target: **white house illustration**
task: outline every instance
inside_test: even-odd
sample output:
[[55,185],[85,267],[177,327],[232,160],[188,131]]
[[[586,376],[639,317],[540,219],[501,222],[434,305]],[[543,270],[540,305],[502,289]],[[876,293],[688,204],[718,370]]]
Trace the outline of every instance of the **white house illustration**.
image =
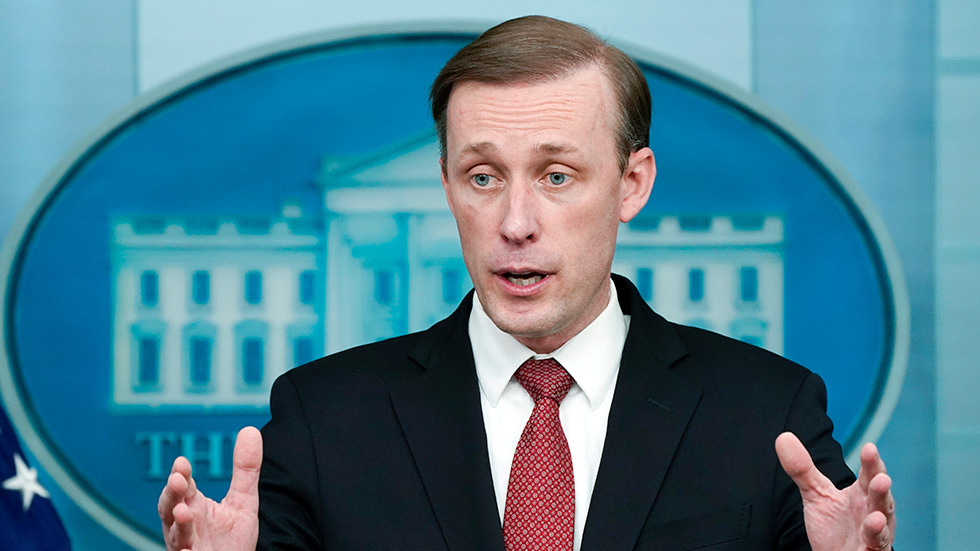
[[673,321],[709,329],[781,354],[783,350],[783,220],[776,216],[748,215],[728,216],[712,215],[656,216],[642,214],[620,229],[612,271],[628,276],[634,281],[644,299],[663,316]]
[[330,352],[428,327],[451,312],[471,286],[462,258],[454,220],[448,208],[438,172],[439,149],[433,134],[427,133],[364,157],[324,160],[318,181],[322,189],[326,232],[324,241],[326,265],[326,349]]
[[[325,157],[316,180],[323,194],[322,211],[310,216],[288,201],[277,216],[260,220],[229,216],[210,219],[140,216],[117,218],[112,222],[113,356],[113,408],[124,413],[187,408],[244,411],[265,408],[273,379],[286,370],[326,353],[428,327],[451,312],[471,286],[462,258],[456,229],[439,182],[438,145],[430,132],[361,157]],[[708,328],[781,353],[783,345],[783,220],[774,215],[643,215],[621,228],[613,269],[635,281],[644,299],[668,319]]]
[[265,408],[273,380],[288,368],[314,358],[322,349],[322,304],[321,251],[322,229],[310,220],[300,218],[297,207],[287,206],[280,217],[265,219],[237,219],[123,218],[113,221],[111,256],[113,285],[113,405],[118,408],[201,407]]

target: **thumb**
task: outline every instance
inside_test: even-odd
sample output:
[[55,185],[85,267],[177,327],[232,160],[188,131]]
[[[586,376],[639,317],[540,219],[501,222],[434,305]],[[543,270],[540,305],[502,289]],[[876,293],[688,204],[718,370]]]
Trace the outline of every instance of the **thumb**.
[[823,475],[815,466],[809,453],[797,437],[789,432],[784,432],[777,437],[775,444],[776,452],[781,466],[799,488],[805,498],[810,492],[816,492],[822,494],[828,494],[836,489],[830,480]]
[[258,485],[262,459],[262,437],[258,429],[248,426],[239,431],[234,448],[232,478],[226,500],[237,509],[256,505],[258,497]]

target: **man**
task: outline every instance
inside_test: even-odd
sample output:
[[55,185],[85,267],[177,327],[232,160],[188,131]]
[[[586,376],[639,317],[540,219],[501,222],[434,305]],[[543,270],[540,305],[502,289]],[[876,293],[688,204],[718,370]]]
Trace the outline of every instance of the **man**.
[[449,61],[432,86],[431,101],[441,146],[442,183],[459,231],[464,258],[475,289],[452,316],[426,331],[343,352],[291,371],[277,381],[271,398],[272,418],[262,433],[244,428],[235,447],[233,483],[225,500],[218,504],[197,493],[187,460],[178,458],[158,506],[168,549],[255,549],[305,549],[800,549],[861,551],[890,549],[895,523],[890,481],[872,444],[861,451],[862,468],[857,482],[844,464],[825,412],[824,387],[817,376],[773,354],[700,330],[671,324],[650,311],[629,281],[610,274],[618,224],[632,219],[646,204],[656,172],[649,144],[650,98],[641,72],[623,53],[606,45],[584,28],[547,18],[527,16],[492,28]]

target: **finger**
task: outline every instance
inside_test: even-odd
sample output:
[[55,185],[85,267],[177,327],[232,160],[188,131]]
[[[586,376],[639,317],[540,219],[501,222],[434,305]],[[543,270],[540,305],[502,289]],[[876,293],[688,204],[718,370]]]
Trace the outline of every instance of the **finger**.
[[177,473],[184,477],[187,481],[188,487],[185,494],[184,499],[192,499],[197,493],[197,489],[196,482],[192,475],[192,468],[188,459],[182,456],[180,456],[175,459],[172,469],[172,473]]
[[173,513],[173,509],[177,503],[182,502],[186,493],[187,487],[187,481],[178,473],[173,473],[169,478],[161,493],[158,502],[158,514],[165,528],[170,526],[174,522]]
[[245,427],[239,431],[234,448],[232,478],[226,500],[235,507],[252,507],[257,508],[258,498],[258,485],[262,459],[262,442],[261,433],[254,427]]
[[182,457],[178,457],[175,461],[170,475],[161,493],[158,503],[158,514],[165,528],[170,526],[174,521],[172,512],[175,505],[185,499],[189,485],[188,479],[190,476],[190,466],[186,459]]
[[199,492],[196,484],[196,480],[192,477],[187,477],[188,488],[185,497],[185,501],[192,500]]
[[858,481],[863,491],[867,492],[869,483],[876,475],[887,472],[885,466],[875,445],[870,442],[864,445],[860,453],[861,466],[859,472]]
[[875,550],[890,550],[893,542],[894,536],[892,529],[886,520],[885,515],[878,511],[874,511],[866,517],[862,527],[865,545],[868,549]]
[[175,506],[173,512],[174,518],[174,522],[167,536],[167,548],[181,550],[193,547],[194,525],[194,521],[192,512],[189,506],[185,503],[181,502]]
[[895,503],[893,495],[890,490],[892,482],[891,478],[887,474],[881,473],[871,480],[869,484],[868,499],[868,508],[869,512],[879,512],[883,514],[887,524],[892,525],[895,514]]
[[192,468],[190,463],[188,459],[183,456],[178,456],[174,461],[171,472],[177,472],[181,474],[186,478],[191,478],[192,474]]
[[797,437],[793,433],[785,432],[777,437],[775,445],[778,458],[782,467],[799,488],[805,498],[809,494],[831,495],[836,489],[830,480],[825,477],[815,466],[810,455]]

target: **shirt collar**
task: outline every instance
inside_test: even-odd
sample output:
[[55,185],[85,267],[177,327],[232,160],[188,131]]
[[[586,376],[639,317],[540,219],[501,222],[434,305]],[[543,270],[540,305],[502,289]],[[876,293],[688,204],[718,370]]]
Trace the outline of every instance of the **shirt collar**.
[[619,304],[615,286],[611,281],[609,301],[606,307],[594,321],[553,353],[542,355],[537,354],[497,327],[487,315],[475,293],[469,321],[469,333],[473,349],[475,365],[481,389],[492,406],[496,406],[506,386],[522,363],[530,357],[541,358],[553,357],[568,371],[586,396],[592,409],[597,408],[609,390],[617,374],[628,328],[626,319]]

